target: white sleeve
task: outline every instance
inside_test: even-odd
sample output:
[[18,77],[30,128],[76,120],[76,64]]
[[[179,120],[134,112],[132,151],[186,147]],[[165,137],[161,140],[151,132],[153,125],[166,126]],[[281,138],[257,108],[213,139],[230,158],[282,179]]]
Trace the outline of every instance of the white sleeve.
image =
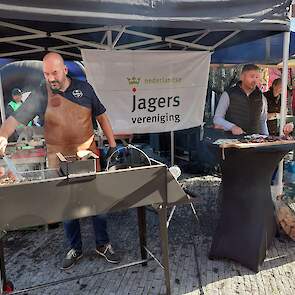
[[236,125],[224,119],[229,106],[229,97],[227,91],[223,92],[219,100],[218,106],[217,106],[213,120],[213,122],[214,124],[222,126],[225,131],[228,131],[232,129],[232,128]]
[[260,118],[260,127],[261,133],[265,135],[269,135],[269,133],[267,125],[267,112],[268,114],[267,100],[263,94],[262,97],[262,108]]

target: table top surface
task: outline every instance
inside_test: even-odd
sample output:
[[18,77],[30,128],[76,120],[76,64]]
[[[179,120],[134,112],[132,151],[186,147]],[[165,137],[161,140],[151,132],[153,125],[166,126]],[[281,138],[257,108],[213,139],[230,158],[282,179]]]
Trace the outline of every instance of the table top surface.
[[238,140],[233,140],[232,142],[228,141],[225,142],[220,144],[219,145],[220,148],[234,148],[243,149],[247,148],[266,147],[276,147],[287,145],[295,145],[295,141],[294,139],[292,140],[280,140],[276,141],[256,142],[247,142],[247,143],[236,141]]

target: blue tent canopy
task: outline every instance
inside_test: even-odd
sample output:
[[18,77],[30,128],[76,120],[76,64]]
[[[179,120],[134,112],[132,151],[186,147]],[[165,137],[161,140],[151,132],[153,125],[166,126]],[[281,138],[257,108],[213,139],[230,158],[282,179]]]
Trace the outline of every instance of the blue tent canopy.
[[[282,33],[253,41],[225,48],[218,49],[213,53],[211,62],[217,64],[242,64],[246,63],[269,64],[276,64],[282,61],[283,53],[283,33]],[[291,32],[290,47],[290,51],[289,55],[291,56],[295,54],[295,32]]]
[[15,0],[1,0],[0,7],[0,57],[15,57],[19,59],[41,59],[47,51],[55,51],[61,53],[67,59],[81,60],[80,48],[89,48],[111,50],[136,50],[140,49],[153,50],[206,50],[213,51],[271,36],[289,30],[290,23],[287,15],[291,0],[225,0],[221,1],[189,0],[89,0],[40,1],[34,0],[23,1]]

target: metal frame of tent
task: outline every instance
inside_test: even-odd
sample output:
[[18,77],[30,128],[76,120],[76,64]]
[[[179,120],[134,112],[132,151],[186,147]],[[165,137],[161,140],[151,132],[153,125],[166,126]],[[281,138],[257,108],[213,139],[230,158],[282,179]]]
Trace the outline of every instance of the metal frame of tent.
[[[198,50],[213,51],[220,47],[229,40],[240,33],[242,30],[228,30],[213,45],[203,45],[201,41],[210,34],[217,32],[225,32],[224,29],[211,30],[207,29],[193,30],[178,34],[164,36],[162,35],[150,34],[143,31],[135,30],[126,26],[112,26],[94,27],[79,29],[48,32],[25,26],[18,25],[10,22],[0,21],[0,26],[18,31],[18,35],[0,38],[0,43],[7,43],[23,49],[14,51],[0,53],[0,58],[16,57],[28,54],[40,53],[46,51],[56,52],[76,59],[82,59],[81,54],[68,51],[67,49],[76,48],[90,48],[104,50],[150,50],[163,49]],[[49,38],[66,43],[62,45],[46,47],[29,43],[27,42],[35,39]],[[3,92],[0,90],[0,102],[1,118],[2,122],[6,119],[3,98]],[[100,40],[96,42],[83,39],[84,34],[95,34],[100,33]],[[125,38],[129,40],[130,36],[138,38],[145,39],[140,41],[135,40],[126,44],[119,44],[119,40]],[[174,159],[174,144],[171,144],[171,162],[173,165]],[[171,131],[171,143],[174,143],[174,133]],[[191,41],[184,41],[188,37]]]

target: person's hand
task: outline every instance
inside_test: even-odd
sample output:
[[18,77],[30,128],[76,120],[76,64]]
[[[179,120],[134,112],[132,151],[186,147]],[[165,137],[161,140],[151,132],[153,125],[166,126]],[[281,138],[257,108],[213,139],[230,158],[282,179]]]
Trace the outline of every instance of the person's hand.
[[224,130],[224,127],[222,125],[214,124],[214,129],[223,130]]
[[8,178],[9,180],[13,182],[17,180],[17,178],[13,173],[11,170],[9,170],[6,172],[5,168],[1,166],[0,167],[0,180],[4,178]]
[[116,149],[116,147],[109,147],[106,155],[106,160],[108,161],[111,156],[115,151]]
[[2,157],[5,153],[5,150],[8,143],[7,138],[6,138],[2,136],[0,136],[0,154]]
[[4,176],[5,176],[5,168],[0,166],[0,178]]
[[233,135],[240,135],[244,133],[245,133],[242,128],[238,127],[239,126],[236,126],[232,127],[231,131]]
[[285,125],[283,129],[283,133],[286,135],[288,135],[293,131],[294,127],[294,126],[293,122],[289,122],[291,123],[288,123]]

